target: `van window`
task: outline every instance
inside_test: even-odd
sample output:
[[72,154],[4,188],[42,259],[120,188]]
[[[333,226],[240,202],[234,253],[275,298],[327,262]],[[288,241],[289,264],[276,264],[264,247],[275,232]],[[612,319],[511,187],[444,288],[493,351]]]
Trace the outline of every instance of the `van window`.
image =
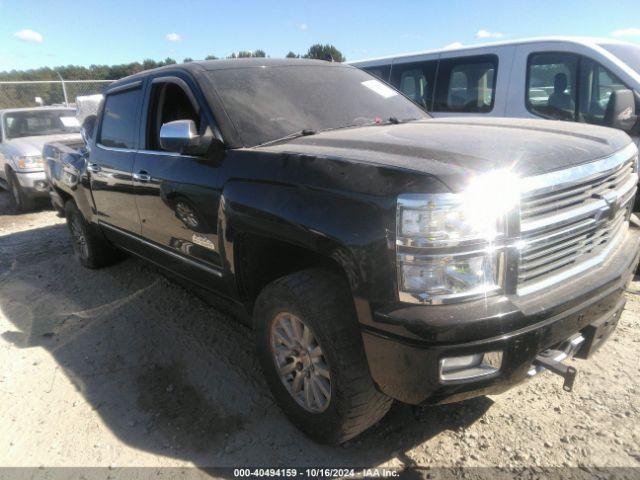
[[136,88],[121,92],[107,95],[105,103],[104,111],[100,133],[100,138],[99,143],[107,147],[122,148],[135,148],[135,140],[138,132],[137,115],[139,110],[142,93],[141,88]]
[[432,103],[436,69],[437,69],[437,61],[427,61],[423,62],[415,62],[403,64],[394,64],[391,73],[391,79],[390,83],[414,101],[428,110],[432,110]]
[[484,113],[490,112],[493,108],[495,96],[495,86],[497,77],[498,59],[494,54],[485,56],[469,57],[441,60],[438,69],[438,75],[434,107],[434,111],[451,112]]
[[363,69],[372,75],[386,82],[389,82],[389,77],[391,69],[391,65],[382,65],[384,66],[364,67]]
[[580,65],[579,100],[578,121],[600,125],[605,125],[605,114],[609,105],[611,94],[614,90],[619,90],[627,88],[622,81],[597,62],[587,58],[582,58]]
[[566,53],[537,53],[529,56],[527,70],[526,87],[526,104],[529,111],[544,118],[573,121],[576,117],[576,100],[578,59],[577,55]]

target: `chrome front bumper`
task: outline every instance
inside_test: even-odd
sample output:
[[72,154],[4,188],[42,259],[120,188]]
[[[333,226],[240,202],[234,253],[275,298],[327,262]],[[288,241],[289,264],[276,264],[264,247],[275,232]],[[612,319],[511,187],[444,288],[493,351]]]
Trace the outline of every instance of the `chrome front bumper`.
[[46,175],[44,171],[37,171],[35,172],[16,172],[16,177],[19,183],[22,188],[27,189],[34,191],[34,193],[41,192],[45,195],[49,189],[48,181],[47,183]]

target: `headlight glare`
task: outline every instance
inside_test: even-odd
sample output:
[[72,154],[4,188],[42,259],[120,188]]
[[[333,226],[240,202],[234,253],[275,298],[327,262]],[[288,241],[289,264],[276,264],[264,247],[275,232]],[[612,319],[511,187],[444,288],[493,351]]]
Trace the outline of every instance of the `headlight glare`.
[[454,246],[461,242],[478,241],[492,241],[502,233],[505,214],[517,203],[519,196],[519,178],[510,172],[499,170],[475,178],[464,192],[455,194],[451,193],[420,195],[416,194],[402,195],[399,202],[398,221],[398,235],[410,244],[421,246]]
[[507,219],[509,212],[517,208],[520,194],[520,181],[512,172],[499,170],[475,178],[462,193],[412,194],[400,195],[398,199],[396,244],[397,248],[398,282],[400,300],[415,303],[446,303],[480,297],[501,291],[502,282],[503,248],[500,237],[507,232]]
[[497,234],[497,223],[481,225],[467,214],[459,197],[451,194],[445,194],[437,198],[433,198],[422,207],[415,208],[409,207],[403,207],[400,214],[400,233],[402,237],[411,238],[419,242],[448,243],[455,244],[460,242],[482,238],[494,238]]

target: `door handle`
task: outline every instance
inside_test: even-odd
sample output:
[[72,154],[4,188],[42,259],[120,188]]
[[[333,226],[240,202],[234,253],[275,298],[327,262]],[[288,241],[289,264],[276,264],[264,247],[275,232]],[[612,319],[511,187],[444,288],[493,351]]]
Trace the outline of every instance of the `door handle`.
[[89,172],[96,173],[101,171],[101,166],[95,163],[90,163],[87,165],[87,169]]
[[150,175],[145,171],[141,171],[138,173],[133,173],[133,179],[140,182],[147,182],[151,180],[151,175]]

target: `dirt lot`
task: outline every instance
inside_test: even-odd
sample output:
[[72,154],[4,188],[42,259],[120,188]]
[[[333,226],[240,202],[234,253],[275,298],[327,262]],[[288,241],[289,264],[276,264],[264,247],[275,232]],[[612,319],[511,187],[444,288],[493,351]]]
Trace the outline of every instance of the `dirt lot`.
[[[0,466],[130,466],[327,465],[460,467],[465,466],[537,467],[533,472],[545,473],[540,467],[575,466],[584,472],[607,466],[640,467],[640,296],[632,291],[615,337],[590,362],[574,361],[580,373],[573,394],[563,393],[560,378],[545,373],[502,395],[424,410],[396,404],[382,422],[354,441],[337,448],[316,445],[291,426],[272,401],[253,354],[250,331],[140,261],[130,258],[111,268],[95,271],[84,270],[73,260],[65,224],[50,209],[22,215],[11,214],[6,193],[1,192],[0,203]],[[640,282],[633,282],[631,290],[640,291]]]

